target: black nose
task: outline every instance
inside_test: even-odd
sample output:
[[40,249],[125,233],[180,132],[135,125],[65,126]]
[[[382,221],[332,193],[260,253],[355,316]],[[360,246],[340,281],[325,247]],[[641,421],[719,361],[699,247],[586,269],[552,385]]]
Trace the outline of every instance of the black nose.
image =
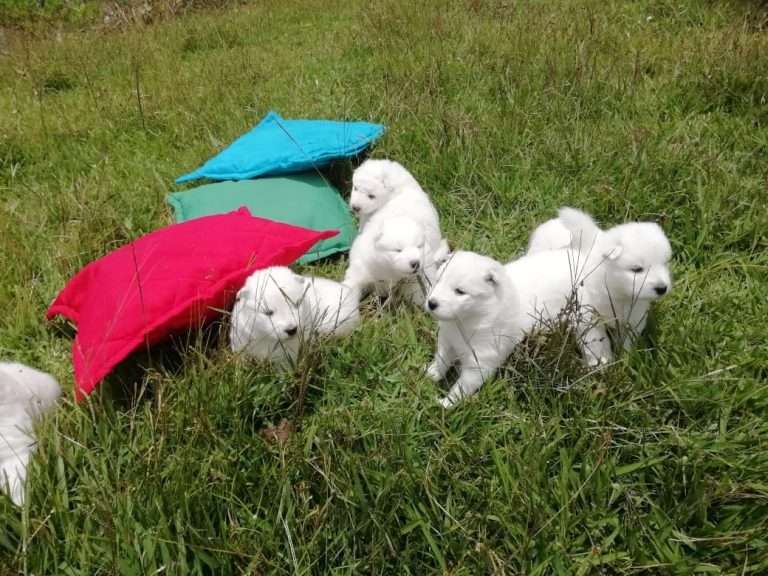
[[285,329],[285,333],[290,336],[294,336],[297,332],[297,327],[295,326],[290,328]]
[[419,269],[420,265],[420,262],[416,260],[412,261],[410,261],[410,265],[411,267],[414,271]]
[[431,310],[435,310],[438,306],[438,302],[434,299],[429,299],[428,302],[428,308]]
[[360,206],[356,205],[351,205],[351,210],[352,208],[353,212],[359,212],[360,210]]
[[668,289],[666,285],[662,285],[660,286],[656,286],[654,289],[657,295],[661,296],[665,294],[667,290]]

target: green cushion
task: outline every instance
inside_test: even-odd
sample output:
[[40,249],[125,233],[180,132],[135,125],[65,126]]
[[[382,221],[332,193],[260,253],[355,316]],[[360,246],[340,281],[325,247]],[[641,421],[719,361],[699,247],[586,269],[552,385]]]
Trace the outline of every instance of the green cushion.
[[341,252],[348,251],[356,233],[355,225],[347,205],[337,190],[317,173],[305,173],[288,176],[222,182],[200,186],[186,191],[168,194],[166,201],[174,208],[176,223],[214,214],[224,214],[246,205],[252,215],[317,230],[339,229],[339,235],[319,242],[297,262],[304,264]]

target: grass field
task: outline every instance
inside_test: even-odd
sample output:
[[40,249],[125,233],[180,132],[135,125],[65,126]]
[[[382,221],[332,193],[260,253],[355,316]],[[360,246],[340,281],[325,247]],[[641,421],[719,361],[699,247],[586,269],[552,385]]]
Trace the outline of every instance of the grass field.
[[[324,347],[297,375],[286,375],[234,360],[215,327],[133,361],[89,401],[75,406],[70,393],[61,409],[41,424],[28,505],[20,511],[0,497],[0,575],[191,574],[768,574],[768,30],[759,3],[644,0],[629,2],[590,0],[346,1],[262,1],[111,29],[74,17],[24,33],[5,28],[0,53],[0,252],[1,354],[49,370],[71,391],[70,332],[44,321],[44,309],[73,273],[108,250],[171,221],[164,199],[174,181],[274,109],[285,116],[373,120],[389,127],[373,155],[401,160],[433,195],[451,244],[508,260],[523,251],[529,231],[565,203],[587,209],[607,225],[630,219],[657,219],[672,241],[674,288],[656,307],[652,332],[636,351],[596,375],[583,372],[574,353],[558,360],[555,343],[515,354],[506,373],[451,413],[436,405],[437,389],[419,372],[434,348],[434,326],[425,314],[406,306],[364,310],[364,323],[352,339]],[[261,433],[284,418],[295,427],[278,443]],[[339,278],[346,263],[343,258],[310,271]]]

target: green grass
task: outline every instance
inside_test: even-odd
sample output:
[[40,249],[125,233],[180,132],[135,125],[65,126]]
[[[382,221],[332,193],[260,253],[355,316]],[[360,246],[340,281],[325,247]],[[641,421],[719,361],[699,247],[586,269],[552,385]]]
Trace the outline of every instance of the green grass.
[[[557,340],[516,352],[506,373],[456,410],[444,414],[435,403],[438,390],[419,373],[434,346],[434,327],[425,315],[406,306],[382,310],[366,306],[363,325],[353,338],[324,346],[302,374],[288,376],[234,360],[214,327],[129,362],[92,400],[75,406],[70,394],[61,409],[42,423],[28,506],[20,512],[0,497],[0,574],[618,574],[768,574],[768,168],[768,40],[759,6],[745,2],[552,0],[433,2],[261,2],[108,33],[98,29],[41,37],[14,34],[0,57],[0,303],[0,353],[51,371],[71,391],[70,333],[44,321],[45,307],[77,269],[114,247],[171,221],[163,199],[176,176],[189,170],[274,109],[285,116],[363,119],[384,122],[389,130],[373,154],[402,160],[433,195],[451,244],[508,260],[523,251],[529,231],[563,203],[583,207],[608,225],[635,218],[660,220],[673,243],[675,289],[655,307],[654,330],[638,349],[598,375],[583,374],[570,347],[560,360]],[[260,432],[286,418],[297,428],[285,444],[270,442]],[[340,277],[344,259],[318,267],[321,274]]]
[[40,25],[60,24],[64,23],[70,26],[84,25],[95,20],[97,16],[99,3],[93,0],[0,0],[0,24],[10,25],[28,28]]

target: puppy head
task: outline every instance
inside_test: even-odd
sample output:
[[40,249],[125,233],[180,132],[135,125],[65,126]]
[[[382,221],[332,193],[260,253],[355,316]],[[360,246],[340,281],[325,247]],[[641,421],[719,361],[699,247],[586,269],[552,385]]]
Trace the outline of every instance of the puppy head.
[[627,223],[610,229],[605,234],[600,246],[606,263],[606,282],[611,293],[626,299],[655,300],[667,293],[671,287],[671,276],[669,268],[669,260],[671,256],[671,246],[662,229],[656,223]]
[[470,317],[481,317],[500,302],[508,280],[503,266],[491,258],[471,252],[458,251],[451,254],[447,261],[438,269],[436,282],[428,294],[425,309],[438,320],[453,320]]
[[388,266],[397,278],[402,278],[419,273],[424,268],[424,259],[425,237],[423,230],[419,224],[410,218],[399,217],[385,221],[374,239],[374,244],[378,258]]
[[0,417],[5,416],[14,417],[24,411],[31,416],[40,414],[52,407],[61,393],[61,389],[58,383],[51,375],[22,364],[13,362],[0,362],[0,396],[3,400],[0,404]]
[[249,328],[250,332],[268,335],[279,341],[289,340],[298,336],[303,319],[301,315],[301,305],[309,285],[306,280],[285,267],[273,267],[258,271],[249,277],[245,285],[238,293],[237,298],[238,304],[248,310]]
[[409,172],[401,165],[394,161],[379,159],[369,159],[362,163],[354,172],[352,180],[352,187],[349,204],[354,213],[360,216],[369,216],[378,210],[405,186],[416,182]]

